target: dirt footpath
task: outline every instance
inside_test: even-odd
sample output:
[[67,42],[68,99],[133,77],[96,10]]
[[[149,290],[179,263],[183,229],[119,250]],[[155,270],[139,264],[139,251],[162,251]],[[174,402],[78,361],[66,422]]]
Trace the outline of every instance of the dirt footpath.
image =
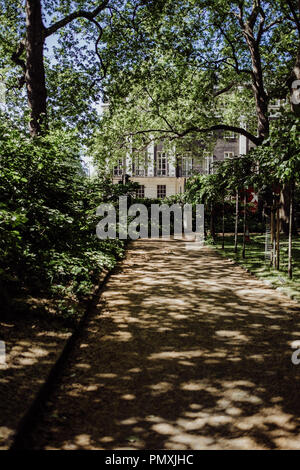
[[300,339],[300,313],[298,305],[216,254],[210,247],[191,251],[183,241],[148,241],[133,242],[126,258],[116,273],[112,275],[91,317],[88,325],[76,347],[37,427],[28,439],[27,448],[48,449],[300,449],[300,367],[291,363],[292,342]]

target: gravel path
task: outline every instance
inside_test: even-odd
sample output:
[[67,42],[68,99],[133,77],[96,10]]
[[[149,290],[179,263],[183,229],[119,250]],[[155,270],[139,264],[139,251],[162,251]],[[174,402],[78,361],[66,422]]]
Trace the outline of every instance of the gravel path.
[[188,249],[189,244],[179,241],[140,241],[132,244],[124,261],[116,273],[112,275],[76,347],[33,435],[28,438],[28,448],[40,449],[300,449],[300,367],[291,363],[292,342],[300,339],[300,315],[299,306],[280,293],[269,288],[207,247],[197,251]]

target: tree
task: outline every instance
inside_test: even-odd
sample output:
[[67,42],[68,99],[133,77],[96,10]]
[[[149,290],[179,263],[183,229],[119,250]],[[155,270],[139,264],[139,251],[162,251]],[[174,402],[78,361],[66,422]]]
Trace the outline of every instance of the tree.
[[[298,0],[284,1],[241,0],[237,1],[209,0],[177,0],[158,28],[152,39],[156,46],[155,53],[131,70],[132,84],[130,94],[122,97],[116,92],[119,74],[114,76],[107,91],[111,102],[111,113],[101,129],[101,139],[105,133],[106,148],[104,152],[101,142],[96,146],[98,155],[127,152],[129,141],[134,137],[142,149],[151,141],[175,142],[182,139],[210,141],[209,133],[222,130],[234,132],[247,137],[255,145],[269,144],[270,120],[270,106],[273,99],[286,99],[292,92],[298,68],[300,41],[299,22],[300,8]],[[283,190],[282,197],[284,210],[280,217],[288,219],[288,203]],[[299,108],[291,102],[294,112]]]
[[[190,134],[206,134],[211,131],[228,130],[245,136],[256,145],[262,144],[269,136],[269,108],[271,100],[275,98],[285,98],[291,89],[290,77],[297,57],[300,40],[298,25],[299,7],[294,0],[289,2],[251,0],[229,1],[215,0],[207,1],[197,0],[176,1],[173,6],[172,15],[168,14],[152,39],[157,46],[154,56],[147,57],[147,61],[141,66],[139,62],[135,77],[136,86],[130,95],[136,104],[136,113],[156,111],[151,127],[148,116],[147,124],[141,118],[138,132],[161,137],[181,138]],[[248,104],[245,100],[238,116],[230,122],[220,110],[222,101],[231,92],[242,94],[246,97],[251,92],[257,123],[254,129],[246,120]],[[188,109],[190,113],[183,113],[181,119],[176,119],[174,101],[180,101],[180,114],[183,109]],[[130,112],[134,110],[128,101],[118,102]],[[110,95],[112,102],[115,89],[112,85]],[[219,110],[213,116],[208,110]],[[113,78],[112,84],[116,84],[118,77]],[[199,106],[205,106],[206,116],[203,111]],[[144,95],[143,105],[140,101]]]
[[[295,90],[300,88],[300,84],[294,82],[300,80],[300,41],[298,40],[298,49],[296,55],[294,66],[291,72],[288,82],[290,88],[291,100],[291,107],[296,116],[300,117],[300,102],[299,95],[295,99]],[[300,38],[300,0],[286,0],[286,2],[282,1],[280,3],[281,7],[285,13],[285,17],[290,20],[294,24],[298,34],[298,39]]]
[[[25,37],[20,39],[17,49],[12,53],[11,57],[15,64],[21,67],[23,72],[20,84],[25,83],[30,111],[30,132],[32,136],[40,134],[43,128],[47,126],[47,95],[44,58],[45,41],[48,37],[56,33],[63,28],[76,19],[83,18],[97,25],[101,28],[96,21],[96,17],[108,6],[110,0],[103,0],[95,9],[88,11],[79,9],[67,15],[60,20],[52,23],[49,27],[45,26],[43,17],[41,0],[26,0],[25,9],[25,16],[20,15],[20,19],[24,20],[26,25],[25,32]],[[17,5],[11,5],[11,8],[18,7],[18,2],[13,2]],[[45,9],[49,15],[49,6]],[[52,9],[54,10],[52,1],[51,3]]]
[[293,113],[289,112],[284,114],[276,121],[272,121],[269,139],[261,146],[252,151],[253,157],[257,164],[259,171],[253,173],[251,181],[260,191],[262,197],[264,197],[269,207],[271,206],[271,233],[273,245],[273,266],[279,269],[280,265],[280,214],[281,204],[280,197],[282,193],[279,188],[288,187],[287,234],[289,237],[288,260],[288,266],[289,275],[292,276],[292,235],[297,234],[293,204],[294,191],[300,176],[300,146],[299,137],[300,133],[299,124],[299,120]]
[[[104,77],[115,58],[110,56],[107,64],[102,60],[103,51],[108,41],[115,37],[114,22],[122,31],[123,39],[127,46],[123,48],[123,64],[126,64],[126,48],[137,48],[138,43],[141,39],[137,32],[136,23],[142,23],[151,15],[153,10],[157,13],[156,5],[162,3],[157,0],[151,2],[139,1],[104,0],[95,2],[91,0],[69,0],[65,2],[34,0],[26,0],[24,11],[22,4],[17,0],[1,0],[2,14],[2,32],[0,36],[0,44],[6,56],[6,65],[11,61],[21,70],[22,74],[17,83],[20,88],[25,84],[30,112],[30,132],[33,137],[39,134],[47,127],[47,99],[49,84],[49,77],[51,67],[45,57],[46,40],[53,36],[57,42],[56,48],[65,67],[73,72],[66,77],[66,81],[72,82],[78,73],[90,76],[89,89],[84,91],[91,94],[93,89],[98,89],[98,95],[94,92],[94,99],[99,98],[99,92]],[[52,79],[55,65],[52,65]],[[58,89],[62,83],[56,83]],[[64,77],[60,74],[60,80]]]

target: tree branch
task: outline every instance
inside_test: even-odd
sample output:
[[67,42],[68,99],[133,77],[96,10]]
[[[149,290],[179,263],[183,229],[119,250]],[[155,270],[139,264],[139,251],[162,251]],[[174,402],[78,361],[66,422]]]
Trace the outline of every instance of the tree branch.
[[258,28],[257,39],[257,43],[259,44],[265,31],[266,31],[264,27],[265,21],[265,13],[261,7],[259,11],[260,11],[261,19]]
[[[291,0],[286,0],[292,15],[294,21],[300,34],[300,16],[298,16],[296,11],[293,5],[292,4]],[[300,10],[300,5],[299,8]]]
[[201,128],[194,126],[196,127],[193,126],[180,133],[176,133],[179,137],[183,137],[188,134],[194,132],[201,133],[205,133],[214,131],[219,130],[231,131],[238,134],[242,135],[246,137],[252,142],[256,145],[260,145],[262,143],[263,139],[259,137],[255,136],[246,130],[245,129],[234,126],[227,125],[223,124],[222,124],[211,126],[207,128]]
[[103,29],[99,23],[94,19],[92,19],[93,24],[95,24],[99,31],[99,35],[96,41],[95,46],[95,52],[99,60],[101,69],[103,71],[101,79],[105,78],[106,77],[107,69],[102,59],[101,55],[98,50],[98,46],[103,34]]
[[236,82],[234,82],[230,83],[227,87],[224,87],[224,88],[214,92],[213,95],[215,97],[216,97],[229,91],[236,85]]
[[265,28],[264,26],[263,32],[267,32],[268,31],[274,26],[277,24],[281,24],[283,22],[283,18],[277,18],[277,19],[268,24]]
[[80,18],[84,18],[90,21],[94,21],[92,20],[102,11],[108,6],[110,0],[104,0],[99,6],[92,11],[88,12],[90,11],[79,10],[68,15],[66,17],[47,28],[45,28],[45,37],[47,37],[53,34],[63,27],[65,26],[74,20]]
[[14,63],[22,68],[22,69],[25,74],[26,69],[26,65],[24,60],[20,58],[23,53],[25,49],[25,42],[23,39],[19,44],[17,50],[12,54],[11,58]]
[[227,62],[227,59],[223,60],[223,62],[228,63],[226,64],[232,66],[235,70],[237,74],[244,73],[251,73],[251,71],[246,69],[240,69],[239,64],[236,53],[236,50],[234,45],[227,33],[224,30],[220,24],[219,24],[215,26],[217,26],[230,47],[232,51],[232,57],[231,57],[234,62],[234,65]]
[[246,130],[242,128],[223,124],[216,125],[205,128],[201,128],[196,126],[192,126],[188,128],[181,132],[173,131],[173,136],[170,135],[171,130],[161,129],[149,129],[131,132],[125,135],[126,137],[138,135],[142,134],[157,133],[163,134],[165,139],[167,134],[169,134],[169,139],[172,140],[179,138],[182,138],[191,133],[207,133],[218,130],[231,131],[238,134],[243,135],[256,145],[261,145],[264,140],[260,137],[255,136]]

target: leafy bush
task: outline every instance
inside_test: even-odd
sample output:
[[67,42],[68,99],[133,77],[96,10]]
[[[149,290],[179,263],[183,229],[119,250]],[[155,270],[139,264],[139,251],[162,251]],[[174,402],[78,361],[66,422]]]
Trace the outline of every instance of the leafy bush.
[[85,176],[80,163],[80,149],[74,136],[59,132],[54,132],[33,141],[18,131],[7,129],[0,123],[0,255],[1,259],[0,278],[1,297],[8,308],[11,304],[11,298],[16,296],[25,289],[27,293],[52,295],[59,303],[59,308],[66,312],[74,312],[70,305],[90,293],[93,286],[102,270],[113,266],[124,250],[124,243],[118,240],[99,240],[96,236],[95,228],[97,223],[96,208],[103,201],[117,201],[119,195],[129,193],[133,189],[129,186],[113,185],[107,181],[92,181]]

